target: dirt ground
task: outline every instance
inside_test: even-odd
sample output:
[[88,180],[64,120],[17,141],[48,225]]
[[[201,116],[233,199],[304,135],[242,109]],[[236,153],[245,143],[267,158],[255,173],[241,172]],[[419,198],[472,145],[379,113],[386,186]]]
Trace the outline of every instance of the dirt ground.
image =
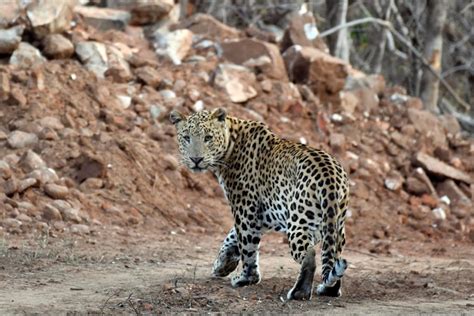
[[[41,236],[3,240],[0,246],[0,314],[69,314],[142,314],[227,312],[232,313],[254,312],[258,313],[337,314],[469,314],[474,313],[474,248],[455,244],[399,243],[392,245],[392,255],[381,255],[347,245],[345,256],[351,262],[343,283],[343,297],[335,299],[313,296],[312,300],[304,302],[283,301],[287,290],[292,286],[298,272],[298,266],[290,257],[282,235],[272,234],[266,235],[261,246],[261,261],[262,282],[255,286],[232,289],[229,278],[217,279],[210,276],[211,265],[224,233],[197,234],[181,231],[153,232],[151,227],[147,230],[116,230],[111,233],[97,231],[93,236],[56,238]],[[315,284],[320,279],[316,275]]]

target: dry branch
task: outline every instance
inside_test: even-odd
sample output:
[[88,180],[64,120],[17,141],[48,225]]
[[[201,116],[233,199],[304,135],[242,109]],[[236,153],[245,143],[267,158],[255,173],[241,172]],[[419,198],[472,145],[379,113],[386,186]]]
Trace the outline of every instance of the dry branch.
[[413,46],[409,40],[405,38],[402,34],[397,31],[390,22],[380,19],[372,17],[368,17],[356,20],[343,24],[341,24],[335,27],[325,31],[319,34],[320,37],[325,37],[339,31],[339,30],[343,28],[347,28],[362,24],[370,23],[374,23],[383,26],[411,51],[417,59],[418,58],[422,63],[425,67],[429,69],[432,74],[438,79],[443,86],[454,98],[465,110],[469,110],[470,106],[465,102],[443,78],[425,59],[421,53]]

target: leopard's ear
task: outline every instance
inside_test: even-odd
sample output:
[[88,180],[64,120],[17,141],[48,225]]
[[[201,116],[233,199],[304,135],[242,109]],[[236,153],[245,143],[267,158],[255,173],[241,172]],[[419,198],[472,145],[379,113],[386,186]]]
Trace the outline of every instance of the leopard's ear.
[[225,121],[227,114],[226,110],[223,108],[217,108],[211,112],[211,118],[215,118],[219,121],[221,122]]
[[169,118],[171,123],[175,125],[181,121],[185,119],[184,115],[179,112],[180,111],[174,110],[170,112],[170,114]]

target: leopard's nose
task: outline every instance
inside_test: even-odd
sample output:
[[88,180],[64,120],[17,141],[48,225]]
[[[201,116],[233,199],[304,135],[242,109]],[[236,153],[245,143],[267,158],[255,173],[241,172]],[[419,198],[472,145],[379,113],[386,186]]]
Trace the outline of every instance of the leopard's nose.
[[203,161],[204,158],[202,157],[190,157],[190,160],[195,163],[196,166],[199,165],[200,162]]

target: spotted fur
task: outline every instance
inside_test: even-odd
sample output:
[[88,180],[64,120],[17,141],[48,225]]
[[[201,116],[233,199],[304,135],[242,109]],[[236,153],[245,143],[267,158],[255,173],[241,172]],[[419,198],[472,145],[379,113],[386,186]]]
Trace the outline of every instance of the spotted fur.
[[301,264],[301,271],[295,284],[288,294],[289,299],[311,299],[313,278],[316,267],[313,246],[322,240],[322,282],[316,291],[320,295],[339,296],[342,277],[347,266],[346,261],[340,257],[345,244],[344,225],[349,198],[348,179],[342,167],[332,156],[320,150],[279,138],[264,123],[228,117],[224,109],[219,108],[211,112],[205,110],[186,117],[174,110],[170,116],[172,123],[176,125],[179,148],[183,163],[192,170],[197,171],[209,170],[215,174],[230,204],[234,220],[234,225],[223,242],[213,267],[213,274],[220,277],[226,276],[236,269],[241,260],[243,271],[231,278],[231,284],[235,287],[258,283],[261,279],[258,262],[260,240],[263,233],[270,230],[286,233],[289,241],[290,252],[295,261]]

